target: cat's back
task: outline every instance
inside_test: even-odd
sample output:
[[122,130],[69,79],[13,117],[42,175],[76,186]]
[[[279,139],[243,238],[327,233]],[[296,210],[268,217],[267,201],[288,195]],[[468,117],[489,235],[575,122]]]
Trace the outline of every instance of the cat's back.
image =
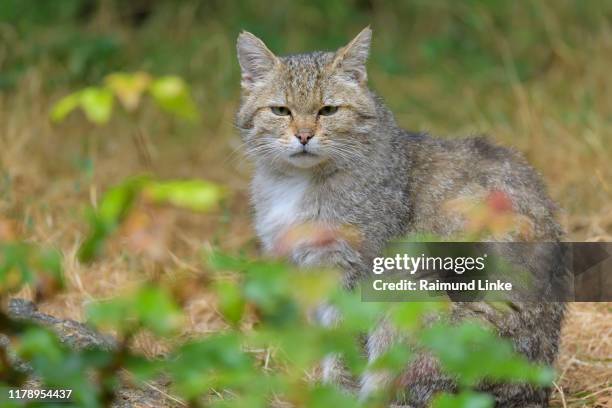
[[446,234],[453,234],[462,228],[464,220],[452,211],[448,204],[462,199],[469,200],[483,200],[493,193],[508,199],[512,211],[525,216],[531,221],[533,231],[532,240],[558,240],[561,235],[561,230],[555,219],[556,207],[549,197],[539,175],[518,152],[495,144],[485,137],[475,137],[452,139],[435,138],[427,135],[406,133],[395,139],[397,143],[401,143],[404,152],[411,164],[408,193],[412,202],[412,226],[413,230]]

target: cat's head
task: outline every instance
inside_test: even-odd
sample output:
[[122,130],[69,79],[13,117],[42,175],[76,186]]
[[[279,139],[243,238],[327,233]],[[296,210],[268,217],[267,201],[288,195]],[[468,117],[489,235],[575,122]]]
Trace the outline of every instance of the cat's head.
[[241,131],[248,155],[261,164],[287,169],[308,169],[329,164],[336,167],[345,167],[365,160],[372,144],[371,135],[377,120],[375,99],[367,87],[366,63],[371,40],[371,29],[367,28],[362,31],[347,45],[334,52],[319,52],[281,57],[275,56],[262,41],[250,33],[244,32],[239,35],[237,43],[238,58],[242,73],[242,102],[237,117],[237,125]]

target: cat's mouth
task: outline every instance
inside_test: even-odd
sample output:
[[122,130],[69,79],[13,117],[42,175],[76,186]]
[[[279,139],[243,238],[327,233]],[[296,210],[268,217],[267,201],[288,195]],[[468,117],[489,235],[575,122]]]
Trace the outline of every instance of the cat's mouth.
[[314,153],[303,148],[302,150],[289,154],[287,158],[288,160],[293,166],[306,169],[317,165],[323,161],[324,159],[322,155]]
[[317,156],[316,154],[303,150],[301,151],[297,152],[290,155],[290,157],[307,157],[312,156],[312,157]]

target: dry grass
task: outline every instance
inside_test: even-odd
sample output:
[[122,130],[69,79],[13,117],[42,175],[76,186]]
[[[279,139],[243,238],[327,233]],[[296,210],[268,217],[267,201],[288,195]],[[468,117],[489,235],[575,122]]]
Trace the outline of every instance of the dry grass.
[[[179,270],[194,275],[202,273],[201,249],[217,238],[222,245],[231,249],[254,247],[246,195],[249,169],[235,150],[238,145],[231,123],[234,103],[217,107],[218,119],[194,129],[184,129],[156,116],[153,110],[145,109],[140,120],[149,136],[154,168],[148,168],[129,134],[125,119],[120,119],[102,128],[94,128],[79,117],[73,117],[64,125],[53,127],[46,118],[50,103],[59,95],[48,95],[43,86],[42,73],[34,68],[21,82],[16,92],[0,96],[0,232],[18,235],[26,240],[53,245],[63,250],[69,290],[41,307],[51,314],[83,320],[86,303],[116,295],[159,271],[170,276]],[[515,146],[542,172],[552,195],[563,209],[562,221],[572,240],[612,240],[612,119],[610,115],[612,104],[612,32],[608,29],[585,41],[581,50],[568,50],[561,42],[554,51],[554,61],[538,78],[522,83],[515,80],[509,88],[487,89],[468,81],[450,95],[430,77],[393,78],[374,72],[373,81],[381,94],[388,96],[400,122],[408,127],[452,134],[487,132],[502,143]],[[130,235],[115,239],[106,257],[90,266],[82,265],[75,259],[75,252],[85,233],[82,211],[107,187],[127,177],[148,170],[163,178],[200,177],[225,183],[234,193],[226,211],[208,215],[196,215],[177,212],[144,213],[147,227],[164,229],[162,255],[151,259],[151,254],[136,255],[123,248],[129,244]],[[592,304],[572,304],[566,322],[553,402],[555,407],[612,407],[612,306],[606,303]],[[191,294],[185,306],[189,319],[184,335],[215,331],[224,327],[211,294]],[[138,346],[151,356],[164,352],[167,345],[144,334],[138,340]],[[95,156],[94,176],[90,179],[77,163],[89,152]],[[407,108],[401,101],[404,95],[410,95],[433,109]],[[507,54],[507,75],[514,75],[513,55]],[[448,116],[443,122],[435,120],[440,111]]]
[[612,341],[612,326],[610,322],[611,306],[607,303],[578,303],[570,306],[564,331],[560,358],[557,364],[558,377],[556,383],[560,386],[553,396],[554,406],[580,407],[584,406],[601,407],[610,407],[612,403],[612,369],[611,365]]

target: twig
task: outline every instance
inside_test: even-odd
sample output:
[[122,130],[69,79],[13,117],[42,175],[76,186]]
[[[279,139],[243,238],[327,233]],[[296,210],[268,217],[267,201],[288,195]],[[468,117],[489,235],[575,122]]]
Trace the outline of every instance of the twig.
[[187,406],[187,404],[183,401],[177,397],[175,397],[168,393],[160,389],[147,381],[142,381],[145,385],[161,394],[165,397],[177,403],[182,406]]
[[603,393],[603,392],[612,391],[612,387],[608,387],[601,389],[585,396],[580,398],[582,400],[587,400],[595,396],[596,395]]
[[268,370],[269,368],[269,364],[271,352],[270,348],[268,348],[266,353],[264,365],[264,370]]
[[[177,403],[182,406],[187,406],[187,405],[184,401],[179,398],[172,395],[164,391],[158,387],[151,383],[143,380],[142,383],[153,390],[159,393],[165,397]],[[124,368],[122,368],[121,371],[133,379],[135,377],[134,376],[131,372]]]
[[553,380],[553,384],[557,391],[560,395],[561,400],[563,407],[563,408],[567,408],[567,406],[565,398],[563,389],[554,381]]

